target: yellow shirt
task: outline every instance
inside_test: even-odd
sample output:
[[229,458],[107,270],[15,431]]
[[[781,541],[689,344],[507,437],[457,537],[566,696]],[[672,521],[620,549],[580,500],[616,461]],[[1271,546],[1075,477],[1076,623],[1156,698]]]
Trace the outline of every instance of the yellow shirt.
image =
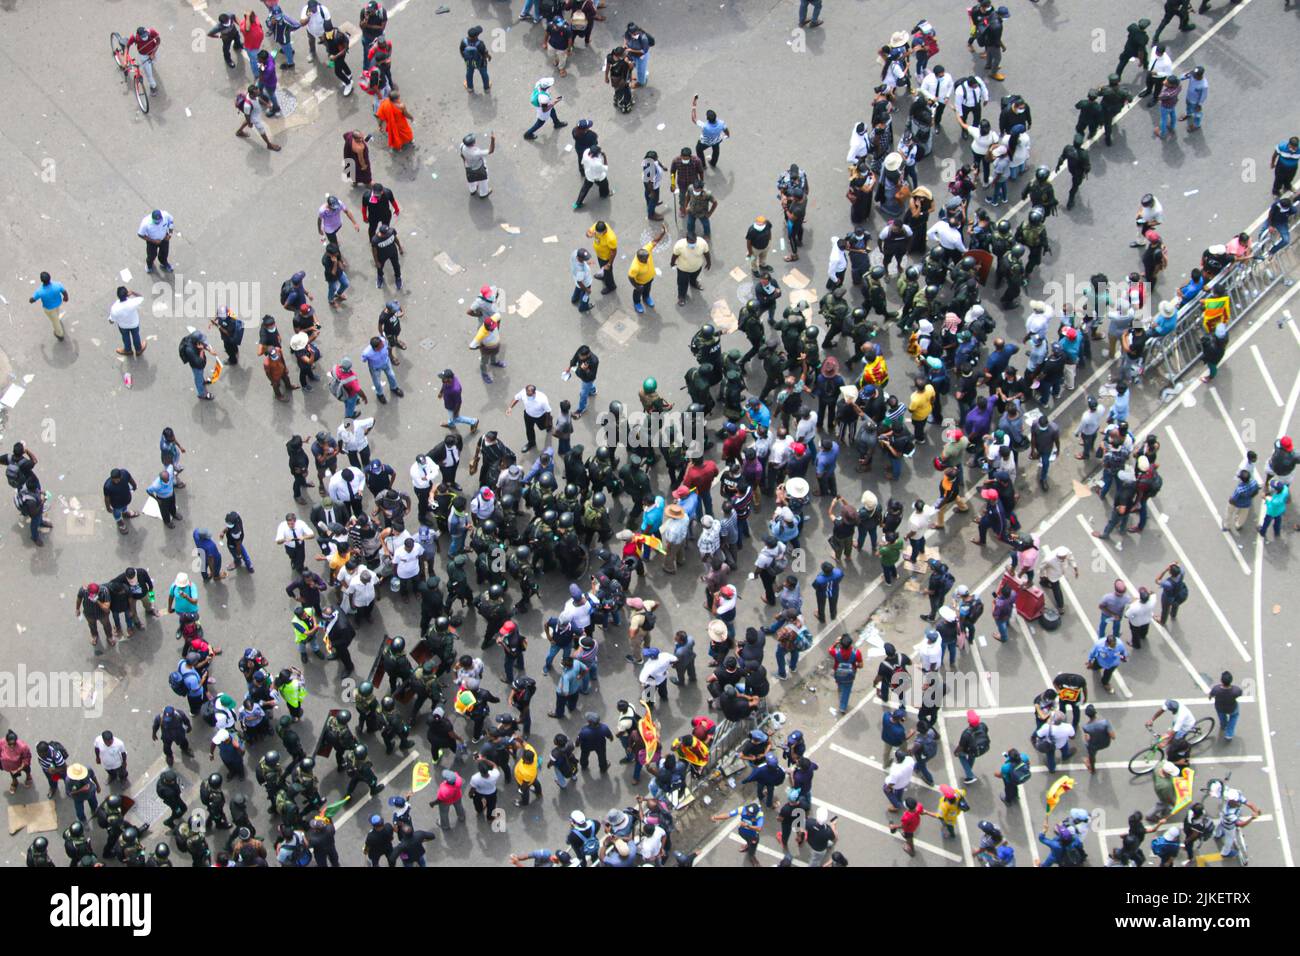
[[592,231],[593,248],[599,261],[608,261],[614,258],[617,248],[617,237],[614,231],[607,225],[604,233],[599,233]]
[[514,768],[514,776],[517,784],[521,786],[527,786],[536,780],[538,769],[537,754],[535,748],[524,742],[522,751],[533,754],[531,764],[526,764],[521,760],[516,761]]
[[639,285],[644,285],[654,279],[656,274],[653,256],[654,242],[648,242],[642,247],[649,255],[647,261],[643,264],[635,255],[629,270],[628,275],[631,280]]
[[923,390],[912,392],[908,407],[914,421],[921,421],[929,418],[932,411],[934,399],[936,395],[934,386],[927,384]]
[[955,824],[962,811],[960,807],[960,801],[964,794],[964,790],[958,790],[958,799],[951,801],[944,799],[940,799],[937,810],[942,822],[951,826]]

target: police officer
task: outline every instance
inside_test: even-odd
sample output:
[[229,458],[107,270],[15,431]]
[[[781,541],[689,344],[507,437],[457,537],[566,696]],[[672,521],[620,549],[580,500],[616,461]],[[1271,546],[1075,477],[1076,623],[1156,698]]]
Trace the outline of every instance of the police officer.
[[686,389],[692,402],[702,405],[705,409],[705,414],[711,414],[715,404],[711,389],[715,383],[715,367],[706,363],[690,368],[684,376]]
[[755,300],[750,299],[742,307],[738,315],[738,330],[743,333],[750,344],[750,349],[741,357],[742,367],[747,366],[748,362],[758,354],[764,341],[765,329],[761,313]]
[[[1136,22],[1128,25],[1125,44],[1121,52],[1115,73],[1116,77],[1122,77],[1125,66],[1130,59],[1136,59],[1145,71],[1149,66],[1149,51],[1152,41],[1146,32],[1152,22],[1148,19],[1144,18]],[[1107,146],[1111,142],[1107,137]]]
[[75,866],[81,860],[88,856],[94,857],[94,850],[90,837],[86,834],[84,824],[78,821],[73,823],[62,832],[65,852],[69,859],[69,866]]
[[128,826],[123,829],[121,844],[119,850],[119,858],[127,867],[142,867],[146,865],[146,851],[140,841],[141,837],[140,831],[135,826]]
[[1092,136],[1102,127],[1105,121],[1105,110],[1100,99],[1101,93],[1099,89],[1088,90],[1086,98],[1076,103],[1076,108],[1079,112],[1075,130],[1076,134],[1082,134],[1086,136]]
[[994,278],[994,289],[998,288],[1006,281],[1010,265],[1010,259],[1008,253],[1015,241],[1012,232],[1012,226],[1009,220],[1003,219],[998,221],[995,225],[990,243],[990,251],[997,259],[997,263]]
[[819,313],[826,326],[826,333],[821,343],[821,348],[830,349],[836,338],[845,333],[846,323],[851,313],[851,308],[846,296],[846,289],[840,285],[821,298],[819,305]]
[[1050,181],[1050,171],[1048,167],[1040,165],[1036,168],[1033,179],[1022,192],[1022,199],[1028,199],[1033,207],[1042,209],[1046,215],[1054,215],[1058,205],[1058,201],[1055,196],[1054,189]]
[[196,868],[208,866],[211,858],[211,851],[206,838],[203,820],[201,814],[193,814],[189,820],[181,823],[178,829],[178,840],[183,850],[189,854],[192,861],[191,865]]
[[480,595],[475,604],[475,608],[484,625],[484,635],[479,648],[486,649],[492,646],[501,627],[511,617],[511,608],[505,587],[500,584],[492,584],[486,593]]
[[1050,250],[1045,224],[1045,212],[1038,207],[1030,210],[1029,217],[1017,227],[1015,235],[1017,241],[1028,250],[1028,258],[1025,264],[1024,275],[1027,279],[1041,261],[1043,254]]
[[277,722],[276,732],[283,748],[290,755],[291,763],[301,761],[306,755],[299,736],[293,726],[293,721],[291,715],[282,715]]
[[[385,751],[388,755],[393,753],[395,745],[401,749],[404,753],[414,746],[414,742],[409,739],[410,725],[396,710],[396,701],[391,697],[384,697],[381,703],[382,721],[381,737],[385,745]],[[440,687],[435,682],[433,686],[438,687],[440,692]],[[422,667],[421,674],[425,673]]]
[[155,787],[156,794],[171,811],[170,816],[164,821],[164,825],[170,829],[174,828],[178,821],[183,819],[187,811],[186,805],[181,796],[181,789],[178,777],[174,770],[168,769],[161,773]]
[[160,868],[171,868],[173,865],[170,859],[170,847],[165,843],[160,842],[155,847],[153,852],[145,862],[145,867]]
[[[864,293],[868,312],[872,312],[887,320],[897,319],[897,313],[888,310],[886,292],[883,280],[887,274],[885,267],[881,265],[874,265],[866,274],[864,282]],[[854,317],[857,317],[855,309]]]
[[123,801],[120,795],[112,794],[98,809],[95,815],[96,821],[101,828],[105,830],[107,839],[104,849],[104,857],[115,856],[122,830],[125,825],[125,818],[122,806]]
[[234,829],[227,847],[239,836],[240,831],[246,831],[249,837],[256,837],[256,827],[248,816],[247,803],[247,797],[243,794],[235,794],[230,797],[231,817],[231,822]]
[[759,352],[765,377],[763,386],[759,394],[760,401],[765,401],[768,394],[782,385],[787,359],[780,342],[777,338],[769,338]]
[[1127,104],[1133,100],[1133,96],[1120,87],[1120,73],[1114,73],[1109,76],[1107,85],[1101,88],[1099,92],[1102,110],[1105,145],[1112,146],[1112,128],[1115,121]]
[[358,743],[350,725],[352,714],[345,709],[327,717],[323,733],[325,741],[331,745],[336,761],[337,769],[343,772],[346,753],[356,747]]
[[1026,251],[1025,247],[1018,242],[1009,249],[1008,254],[1009,258],[1006,274],[1006,287],[999,301],[1001,306],[1005,309],[1014,307],[1018,302],[1020,293],[1025,283],[1026,273],[1022,260]]
[[26,851],[26,867],[33,868],[55,867],[57,865],[48,857],[48,840],[44,837],[36,837]]
[[318,781],[314,772],[315,764],[314,758],[308,757],[299,762],[289,777],[291,786],[295,789],[295,797],[300,798],[308,811],[314,810],[324,802],[319,790]]
[[381,650],[381,667],[384,674],[388,676],[390,684],[390,692],[395,696],[399,696],[413,675],[413,666],[405,650],[406,644],[404,637],[396,634]]
[[375,694],[373,684],[367,680],[358,685],[352,703],[358,714],[358,725],[361,733],[374,733],[381,724],[379,714],[380,703]]
[[899,328],[904,331],[910,331],[918,317],[913,316],[914,302],[920,289],[921,271],[919,267],[911,264],[903,273],[896,284],[902,304],[902,309],[898,319]]
[[213,773],[200,784],[200,799],[208,812],[208,820],[219,829],[231,829],[231,824],[226,815],[225,807],[226,803],[226,797],[222,787],[222,779],[220,774]]
[[1088,151],[1084,146],[1084,136],[1077,132],[1072,143],[1064,147],[1058,162],[1058,168],[1062,165],[1066,166],[1071,176],[1071,187],[1068,194],[1066,206],[1067,211],[1072,209],[1076,201],[1078,190],[1091,171],[1091,164]]
[[284,779],[284,774],[280,764],[282,760],[278,751],[270,750],[260,759],[255,772],[256,781],[265,787],[268,801],[275,808],[277,793],[281,790]]
[[345,795],[351,797],[356,788],[364,783],[369,786],[371,796],[377,795],[386,786],[378,781],[371,762],[368,757],[368,748],[364,745],[358,744],[344,751],[340,768],[349,776],[349,785]]
[[167,765],[172,766],[174,762],[173,745],[179,745],[184,755],[193,756],[187,736],[191,729],[189,717],[168,704],[162,712],[154,717],[152,728],[152,739],[156,741],[161,736],[163,749]]

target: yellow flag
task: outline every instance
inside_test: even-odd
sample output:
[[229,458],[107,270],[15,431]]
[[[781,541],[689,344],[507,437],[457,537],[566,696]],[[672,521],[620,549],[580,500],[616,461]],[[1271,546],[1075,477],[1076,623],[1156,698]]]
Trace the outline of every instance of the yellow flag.
[[416,793],[428,786],[431,781],[431,765],[427,762],[416,762],[412,768],[411,792]]
[[1074,788],[1076,782],[1072,777],[1065,775],[1056,780],[1048,789],[1046,793],[1046,808],[1049,813],[1053,811],[1065,794]]
[[1172,778],[1176,799],[1170,815],[1177,813],[1192,802],[1194,794],[1194,768],[1188,767],[1183,769],[1180,775]]

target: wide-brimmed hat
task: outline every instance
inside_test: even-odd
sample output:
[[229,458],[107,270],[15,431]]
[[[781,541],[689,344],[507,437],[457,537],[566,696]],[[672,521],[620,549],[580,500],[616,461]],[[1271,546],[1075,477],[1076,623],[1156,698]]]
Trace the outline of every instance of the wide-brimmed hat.
[[683,507],[679,504],[674,503],[668,506],[665,511],[665,517],[675,519],[685,518],[687,516]]
[[883,166],[886,171],[895,172],[899,170],[903,163],[903,159],[902,155],[896,152],[891,152],[883,159]]
[[76,781],[86,780],[89,776],[89,772],[86,766],[80,763],[73,763],[68,766],[67,776],[69,780]]

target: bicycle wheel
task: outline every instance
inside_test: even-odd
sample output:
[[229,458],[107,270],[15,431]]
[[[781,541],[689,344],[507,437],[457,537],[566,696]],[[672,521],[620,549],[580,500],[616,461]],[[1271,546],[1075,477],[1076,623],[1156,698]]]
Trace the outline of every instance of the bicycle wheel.
[[1192,731],[1188,736],[1188,741],[1189,745],[1194,747],[1206,739],[1213,733],[1215,726],[1215,718],[1206,716],[1197,721]]
[[1158,747],[1153,745],[1134,755],[1128,762],[1128,769],[1132,775],[1141,776],[1152,773],[1164,760],[1164,752]]
[[134,76],[134,93],[141,112],[147,114],[149,110],[149,105],[148,90],[143,76],[138,73]]
[[126,65],[126,47],[125,42],[119,33],[113,32],[110,36],[110,47],[114,58],[119,68],[125,69]]

